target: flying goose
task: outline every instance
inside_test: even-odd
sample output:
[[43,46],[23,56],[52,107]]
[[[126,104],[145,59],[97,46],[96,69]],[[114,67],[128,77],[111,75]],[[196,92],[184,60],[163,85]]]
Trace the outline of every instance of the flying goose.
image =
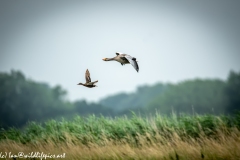
[[119,53],[121,52],[116,52],[116,55],[118,56],[111,58],[103,58],[104,61],[113,61],[113,60],[118,62],[122,64],[122,65],[126,64],[130,64],[129,63],[134,67],[137,72],[139,71],[139,68],[137,63],[136,58],[130,56],[130,55]]
[[78,85],[82,85],[89,88],[96,87],[98,86],[94,85],[94,84],[98,82],[98,80],[93,82],[91,82],[90,73],[87,68],[85,75],[86,83],[85,84],[81,83],[76,84]]

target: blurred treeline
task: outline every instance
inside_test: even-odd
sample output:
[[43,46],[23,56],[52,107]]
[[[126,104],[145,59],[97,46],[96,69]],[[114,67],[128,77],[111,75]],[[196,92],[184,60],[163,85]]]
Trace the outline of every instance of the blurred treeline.
[[114,95],[101,100],[99,103],[107,107],[116,109],[118,112],[122,112],[124,113],[126,109],[130,109],[142,113],[147,113],[160,112],[160,114],[169,114],[173,112],[177,113],[200,114],[234,114],[235,112],[240,110],[240,72],[238,73],[231,70],[226,81],[221,80],[217,79],[200,79],[188,80],[181,82],[177,84],[173,84],[167,83],[168,84],[159,83],[152,86],[147,86],[147,85],[138,87],[135,93],[128,94],[124,93]]
[[86,101],[82,100],[71,102],[66,99],[67,92],[59,86],[51,87],[45,83],[34,82],[33,80],[27,79],[20,71],[11,71],[11,73],[0,73],[0,126],[3,127],[13,127],[11,126],[22,127],[29,121],[44,121],[48,119],[64,117],[66,118],[70,118],[77,114],[83,116],[90,114],[109,116],[129,115],[133,111],[138,113],[145,114],[156,112],[160,112],[162,114],[168,114],[174,111],[175,113],[206,114],[232,114],[240,109],[240,71],[239,73],[231,71],[226,81],[215,79],[209,79],[203,80],[201,79],[189,80],[175,84],[167,84],[159,83],[152,86],[141,86],[137,88],[136,92],[128,94],[124,93],[113,95],[101,100],[98,104],[94,103],[87,103]]
[[48,84],[44,83],[35,82],[32,80],[26,78],[21,72],[12,70],[10,74],[6,73],[0,73],[0,126],[5,127],[17,126],[20,127],[24,125],[29,121],[44,121],[51,118],[70,117],[76,114],[84,115],[91,114],[96,114],[100,113],[103,115],[111,115],[112,113],[111,109],[107,109],[100,105],[92,103],[88,104],[83,99],[82,101],[70,102],[66,99],[67,92],[61,88],[61,86],[50,87]]

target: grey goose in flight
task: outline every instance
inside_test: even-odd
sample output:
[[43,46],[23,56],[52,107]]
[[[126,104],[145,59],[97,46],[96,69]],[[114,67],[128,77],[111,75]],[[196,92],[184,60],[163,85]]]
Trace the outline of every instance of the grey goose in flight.
[[137,72],[139,71],[139,67],[137,63],[136,58],[130,56],[130,55],[119,53],[121,52],[116,52],[116,55],[118,55],[112,58],[103,58],[104,61],[116,61],[122,64],[122,65],[126,64],[130,64],[129,63],[134,67]]

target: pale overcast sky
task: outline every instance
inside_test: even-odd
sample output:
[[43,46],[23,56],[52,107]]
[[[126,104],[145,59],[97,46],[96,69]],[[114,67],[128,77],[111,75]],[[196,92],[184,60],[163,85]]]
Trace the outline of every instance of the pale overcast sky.
[[[52,86],[59,84],[68,91],[69,100],[85,99],[89,101],[96,101],[104,97],[121,92],[134,92],[137,86],[148,84],[152,85],[158,82],[177,82],[188,79],[199,78],[219,78],[225,80],[230,70],[240,71],[240,1],[208,0],[194,1],[190,0],[140,1],[105,1],[41,0],[37,1],[29,0],[0,0],[0,72],[8,72],[12,69],[21,71],[29,78],[41,82],[46,82]],[[115,52],[123,52],[137,58],[139,62],[139,73],[130,65],[121,66],[119,62],[105,62],[101,59],[115,57]],[[97,88],[86,88],[75,84],[86,81],[84,75],[87,67],[90,71],[92,80],[99,80]]]

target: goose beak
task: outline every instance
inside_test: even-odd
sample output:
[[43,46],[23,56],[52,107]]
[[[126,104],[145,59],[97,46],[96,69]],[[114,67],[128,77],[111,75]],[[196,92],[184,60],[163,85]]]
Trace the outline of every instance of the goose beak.
[[101,59],[104,61],[106,61],[106,58]]

